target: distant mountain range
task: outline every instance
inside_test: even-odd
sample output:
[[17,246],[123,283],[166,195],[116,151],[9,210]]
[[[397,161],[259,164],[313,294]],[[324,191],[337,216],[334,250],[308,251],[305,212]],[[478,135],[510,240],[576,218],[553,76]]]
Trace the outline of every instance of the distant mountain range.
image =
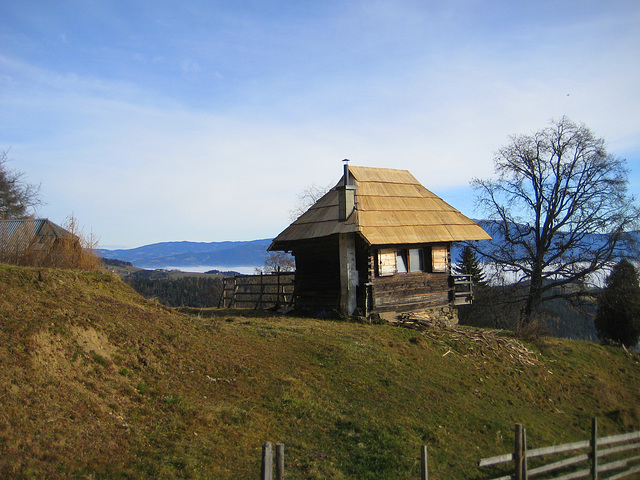
[[128,261],[137,267],[155,269],[169,266],[178,267],[212,266],[233,267],[245,266],[250,267],[263,265],[267,254],[267,249],[271,242],[270,238],[250,241],[235,241],[213,242],[209,243],[181,241],[171,242],[163,242],[130,249],[99,249],[98,253],[104,258]]
[[[249,241],[229,241],[208,243],[183,241],[157,243],[136,248],[111,250],[107,249],[101,249],[97,252],[105,258],[122,260],[130,262],[135,266],[140,268],[153,269],[168,267],[195,267],[204,266],[237,267],[258,267],[264,265],[268,247],[271,243],[272,239],[261,239]],[[504,241],[494,223],[484,221],[482,225],[493,238],[492,245],[499,245]],[[452,246],[452,261],[456,263],[464,244],[457,243]],[[592,235],[590,239],[592,244],[600,244],[603,240],[603,235]],[[633,236],[640,245],[640,232],[632,232]]]

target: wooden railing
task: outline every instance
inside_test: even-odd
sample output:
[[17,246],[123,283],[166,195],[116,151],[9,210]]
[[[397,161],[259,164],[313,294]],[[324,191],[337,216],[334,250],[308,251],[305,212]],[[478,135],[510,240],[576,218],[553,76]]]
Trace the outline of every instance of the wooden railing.
[[[597,420],[593,418],[591,436],[588,440],[528,450],[526,443],[526,431],[521,424],[517,424],[515,430],[515,452],[479,460],[479,467],[488,467],[513,462],[513,467],[511,472],[498,477],[493,477],[489,480],[527,480],[533,477],[549,480],[570,480],[584,478],[595,480],[616,480],[626,478],[640,478],[636,474],[640,473],[640,431],[618,435],[598,438],[597,431]],[[267,441],[262,448],[262,464],[260,480],[273,480],[273,445]],[[284,444],[277,444],[275,456],[276,464],[276,473],[275,480],[283,480],[285,476]],[[529,459],[545,457],[552,455],[566,454],[568,452],[578,452],[577,454],[547,463],[540,462],[535,468],[529,468]],[[429,480],[427,446],[422,446],[420,460],[421,480]],[[616,457],[605,463],[600,462],[606,457]],[[606,472],[611,476],[600,476]]]
[[269,308],[292,307],[294,299],[294,284],[295,274],[291,272],[276,272],[271,274],[249,275],[237,275],[223,279],[223,289],[218,306],[224,308]]
[[452,303],[455,305],[467,305],[472,303],[473,299],[473,283],[471,275],[463,274],[451,274],[452,290]]
[[[568,480],[584,478],[595,480],[611,480],[625,478],[640,472],[640,438],[640,431],[619,435],[597,438],[597,421],[594,417],[592,424],[591,439],[572,443],[527,450],[526,429],[520,424],[516,424],[514,453],[506,454],[480,460],[479,466],[484,467],[513,462],[513,472],[490,480],[526,480],[531,477],[542,478],[549,480]],[[548,463],[541,463],[534,468],[529,468],[529,460],[536,458],[562,454],[567,452],[577,452],[577,454]],[[600,474],[606,472],[613,475],[601,478]],[[608,463],[601,462],[605,457],[609,457]],[[629,452],[636,453],[630,456]]]

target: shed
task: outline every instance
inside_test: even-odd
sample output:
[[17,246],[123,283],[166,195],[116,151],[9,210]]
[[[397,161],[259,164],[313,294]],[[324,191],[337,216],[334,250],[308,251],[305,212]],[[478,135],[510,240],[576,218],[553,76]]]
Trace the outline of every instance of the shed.
[[335,186],[273,240],[268,251],[289,251],[294,256],[296,265],[296,307],[309,310],[335,309],[350,316],[357,310],[366,315],[373,313],[396,313],[446,307],[453,303],[450,250],[453,242],[477,240],[487,240],[491,238],[480,226],[421,185],[411,173],[405,170],[350,166],[345,163],[343,176]]
[[52,264],[57,251],[63,240],[70,240],[72,245],[79,247],[79,238],[75,235],[62,227],[47,219],[23,218],[25,219],[0,219],[0,262],[27,265],[35,265]]

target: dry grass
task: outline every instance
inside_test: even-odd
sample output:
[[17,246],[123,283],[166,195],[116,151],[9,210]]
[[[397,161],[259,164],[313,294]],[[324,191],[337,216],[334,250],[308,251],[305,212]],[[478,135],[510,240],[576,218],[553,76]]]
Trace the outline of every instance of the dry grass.
[[382,325],[364,325],[262,314],[252,311],[205,310],[182,314],[144,299],[110,274],[0,265],[0,452],[0,478],[54,478],[133,479],[153,478],[254,479],[259,475],[261,444],[267,440],[286,443],[288,479],[419,479],[419,447],[428,443],[433,479],[478,479],[477,459],[511,451],[513,423],[526,424],[531,447],[586,438],[592,415],[599,415],[602,434],[640,429],[640,367],[638,355],[586,342],[550,340],[543,346],[527,346],[536,358],[535,365],[523,365],[495,341],[478,343],[473,336],[444,331],[427,333]]
[[98,239],[94,236],[93,232],[86,234],[78,222],[73,214],[68,217],[66,223],[62,226],[73,235],[62,239],[57,253],[59,257],[55,264],[47,266],[62,268],[69,268],[87,271],[98,271],[102,269],[101,259],[96,253],[98,246]]
[[27,222],[23,224],[8,238],[0,238],[0,262],[16,265],[57,268],[67,268],[88,271],[97,271],[102,268],[101,259],[95,252],[98,246],[97,240],[91,232],[88,236],[80,227],[76,218],[70,214],[63,227],[70,235],[55,238],[52,236],[34,237],[33,225]]

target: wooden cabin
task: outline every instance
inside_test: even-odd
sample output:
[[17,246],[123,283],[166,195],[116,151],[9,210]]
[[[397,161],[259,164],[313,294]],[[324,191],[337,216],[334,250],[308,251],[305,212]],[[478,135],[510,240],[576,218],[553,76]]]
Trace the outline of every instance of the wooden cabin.
[[421,185],[412,174],[405,170],[349,166],[345,164],[344,173],[338,184],[274,239],[268,251],[291,251],[296,263],[296,308],[313,311],[336,310],[348,315],[378,313],[386,317],[405,312],[446,307],[454,303],[450,253],[452,242],[490,239],[489,235],[477,224]]

